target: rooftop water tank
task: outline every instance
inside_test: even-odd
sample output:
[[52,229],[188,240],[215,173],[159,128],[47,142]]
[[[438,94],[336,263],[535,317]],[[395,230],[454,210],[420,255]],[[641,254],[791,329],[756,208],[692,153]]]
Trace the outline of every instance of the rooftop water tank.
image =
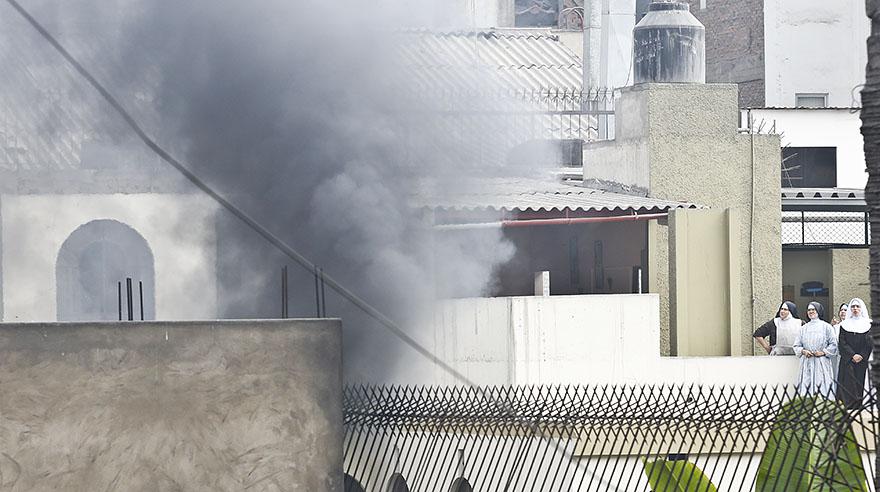
[[635,83],[657,82],[662,83],[705,83],[705,27],[690,13],[688,4],[676,1],[656,1],[649,6],[649,11],[634,28],[634,58],[633,62]]

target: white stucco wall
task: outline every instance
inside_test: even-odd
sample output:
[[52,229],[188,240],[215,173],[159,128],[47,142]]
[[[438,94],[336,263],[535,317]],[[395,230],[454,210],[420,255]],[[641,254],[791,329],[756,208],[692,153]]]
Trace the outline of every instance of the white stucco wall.
[[769,107],[791,107],[795,105],[795,93],[829,93],[828,105],[832,107],[854,107],[852,91],[855,86],[864,83],[866,60],[866,41],[871,25],[865,14],[865,2],[855,0],[839,1],[817,0],[764,0],[766,99],[765,105]]
[[861,126],[860,113],[849,109],[753,109],[751,113],[756,128],[763,126],[763,132],[774,131],[781,136],[781,145],[797,147],[837,147],[837,186],[843,188],[864,188],[867,178],[862,135],[860,131]]
[[116,220],[133,228],[149,243],[154,259],[156,320],[216,319],[216,269],[215,204],[206,197],[195,195],[159,194],[115,194],[111,195],[5,195],[0,198],[0,230],[2,234],[2,285],[3,321],[56,321],[56,275],[55,265],[61,245],[79,226],[98,219]]
[[[795,382],[798,361],[793,357],[660,357],[659,297],[655,294],[597,295],[460,299],[444,301],[435,318],[435,353],[476,384],[688,384],[721,385],[786,384]],[[438,370],[435,377],[437,383],[453,383],[450,378]]]

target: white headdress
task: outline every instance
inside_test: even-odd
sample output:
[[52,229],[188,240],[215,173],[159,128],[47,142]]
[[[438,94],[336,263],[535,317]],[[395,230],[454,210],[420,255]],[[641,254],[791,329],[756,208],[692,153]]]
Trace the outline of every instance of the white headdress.
[[[853,333],[867,333],[870,329],[872,320],[870,319],[868,309],[863,300],[859,298],[855,298],[850,301],[847,311],[846,319],[842,321],[840,325],[843,330]],[[858,305],[860,308],[860,313],[858,317],[854,316],[852,309],[854,305]]]
[[[801,320],[797,318],[797,312],[796,305],[789,301],[784,301],[780,306],[774,321],[776,328],[776,345],[770,355],[790,354],[794,354],[793,346],[799,334],[802,325]],[[789,315],[785,320],[780,317],[780,312],[783,306],[789,310]]]

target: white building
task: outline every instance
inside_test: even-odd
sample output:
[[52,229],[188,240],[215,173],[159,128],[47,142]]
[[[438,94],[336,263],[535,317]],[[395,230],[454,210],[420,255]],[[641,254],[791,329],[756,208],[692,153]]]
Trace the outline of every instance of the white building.
[[[101,97],[28,26],[18,23],[14,16],[5,16],[1,25],[5,33],[0,62],[5,69],[0,77],[0,284],[0,322],[20,322],[96,320],[135,319],[204,319],[217,317],[216,241],[215,218],[218,206],[149,153],[141,143],[111,130]],[[130,297],[126,279],[132,282]],[[74,43],[83,39],[71,35]]]

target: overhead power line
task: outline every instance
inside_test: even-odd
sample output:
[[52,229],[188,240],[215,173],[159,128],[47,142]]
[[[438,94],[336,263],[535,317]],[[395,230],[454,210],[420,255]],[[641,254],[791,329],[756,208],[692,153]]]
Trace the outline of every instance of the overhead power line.
[[[163,148],[141,128],[137,122],[115,97],[75,58],[23,7],[15,0],[6,1],[106,100],[147,147],[185,176],[188,180],[284,254],[310,272],[315,272],[316,265],[261,224],[222,196]],[[325,273],[323,277],[325,284],[377,322],[410,347],[464,384],[476,386],[463,375],[419,343],[400,328],[387,316],[333,278]]]

